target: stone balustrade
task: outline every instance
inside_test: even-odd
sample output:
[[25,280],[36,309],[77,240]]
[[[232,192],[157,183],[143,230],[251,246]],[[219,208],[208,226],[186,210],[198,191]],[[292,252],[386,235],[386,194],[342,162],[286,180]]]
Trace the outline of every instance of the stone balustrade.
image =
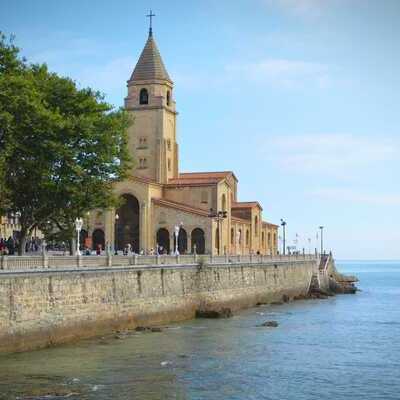
[[274,263],[304,261],[318,260],[315,254],[307,255],[279,255],[275,256],[265,255],[225,255],[221,256],[205,255],[196,255],[192,254],[188,255],[138,255],[134,254],[125,256],[121,255],[81,256],[61,256],[44,254],[37,256],[1,256],[0,261],[0,273],[7,271],[24,271],[44,269],[87,268],[110,267],[138,266],[177,265],[187,265],[210,264],[214,265],[234,263],[249,264]]

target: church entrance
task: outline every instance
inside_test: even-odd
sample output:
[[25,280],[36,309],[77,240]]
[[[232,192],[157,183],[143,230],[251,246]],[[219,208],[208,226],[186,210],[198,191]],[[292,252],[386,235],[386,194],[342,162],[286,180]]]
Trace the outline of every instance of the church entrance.
[[192,240],[191,247],[192,253],[194,253],[194,247],[196,247],[196,253],[199,254],[204,254],[205,252],[205,235],[203,230],[199,228],[195,228],[192,232],[191,236]]
[[101,229],[97,229],[93,231],[92,236],[92,246],[93,250],[96,250],[98,245],[101,245],[101,247],[104,251],[105,247],[105,235],[103,230]]
[[123,204],[117,209],[116,214],[119,217],[115,219],[116,241],[115,245],[118,250],[123,250],[129,243],[132,247],[132,249],[135,253],[139,253],[140,249],[139,227],[140,209],[137,198],[129,194],[123,194],[122,197]]
[[169,254],[170,252],[170,239],[169,232],[168,230],[164,228],[160,228],[157,232],[157,238],[156,236],[159,252],[161,254]]

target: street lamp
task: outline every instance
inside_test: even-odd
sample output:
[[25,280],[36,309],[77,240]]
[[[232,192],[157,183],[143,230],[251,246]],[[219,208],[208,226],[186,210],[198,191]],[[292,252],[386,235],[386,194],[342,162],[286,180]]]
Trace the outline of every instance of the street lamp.
[[286,253],[285,247],[286,245],[286,227],[287,223],[282,218],[281,221],[281,225],[283,229],[283,255],[287,254]]
[[178,246],[178,239],[180,230],[183,225],[182,221],[180,224],[180,225],[176,224],[174,228],[175,240],[175,255],[179,255]]
[[207,216],[217,221],[218,229],[218,255],[222,254],[221,253],[222,236],[221,234],[222,222],[226,217],[227,219],[227,211],[220,211],[214,212],[212,208],[210,210],[210,214]]
[[75,222],[75,226],[77,233],[77,240],[76,251],[76,255],[79,256],[81,255],[80,248],[80,233],[82,228],[83,222],[82,218],[78,217],[80,218],[76,218]]
[[241,235],[241,231],[239,228],[237,231],[237,253],[240,254],[241,254],[241,239],[242,241]]
[[115,215],[115,238],[114,245],[115,249],[114,254],[117,255],[118,255],[118,241],[117,243],[118,237],[118,226],[119,216],[117,212]]
[[320,226],[319,228],[321,232],[320,236],[321,244],[321,254],[323,254],[323,232],[324,226]]

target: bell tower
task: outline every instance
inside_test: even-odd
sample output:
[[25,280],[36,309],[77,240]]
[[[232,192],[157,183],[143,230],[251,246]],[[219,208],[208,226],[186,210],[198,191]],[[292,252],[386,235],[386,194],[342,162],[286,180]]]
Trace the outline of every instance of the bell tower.
[[178,145],[176,139],[176,118],[177,114],[173,97],[173,83],[166,70],[153,36],[151,20],[154,15],[150,11],[150,27],[147,41],[134,70],[127,83],[128,95],[125,99],[125,107],[132,116],[134,121],[128,132],[129,139],[128,144],[129,150],[134,160],[133,175],[150,179],[159,183],[167,183],[169,179],[178,177]]

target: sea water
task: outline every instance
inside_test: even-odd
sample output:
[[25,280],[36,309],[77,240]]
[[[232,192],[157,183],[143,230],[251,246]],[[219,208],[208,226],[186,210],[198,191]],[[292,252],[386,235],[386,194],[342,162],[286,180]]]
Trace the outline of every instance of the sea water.
[[[400,399],[400,262],[336,262],[342,272],[358,275],[360,292],[354,295],[340,295],[324,300],[298,301],[282,305],[258,307],[241,312],[230,319],[216,320],[197,320],[171,325],[159,333],[133,333],[94,339],[60,347],[0,357],[0,399],[84,399],[109,400],[142,399],[146,400],[169,399],[236,399],[241,400],[262,399],[281,400],[344,399],[383,400]],[[259,327],[265,320],[276,320],[280,325],[276,328]]]

